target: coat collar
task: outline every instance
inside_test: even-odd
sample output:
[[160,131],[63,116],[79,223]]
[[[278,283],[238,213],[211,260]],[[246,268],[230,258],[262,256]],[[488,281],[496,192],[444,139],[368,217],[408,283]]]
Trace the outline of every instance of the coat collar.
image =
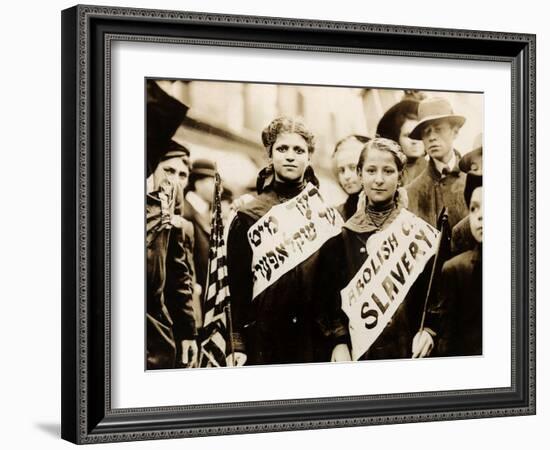
[[445,170],[452,172],[453,171],[458,168],[458,162],[459,158],[454,150],[451,153],[451,158],[448,163],[444,163],[438,160],[434,159],[433,158],[433,162],[437,170],[441,173]]
[[272,207],[282,202],[275,191],[270,189],[259,194],[255,194],[254,199],[248,202],[241,206],[237,212],[240,214],[244,214],[250,217],[255,221],[259,219],[265,215]]
[[370,216],[366,213],[364,209],[358,210],[355,213],[342,227],[346,228],[356,233],[370,233],[384,229],[392,223],[402,210],[402,206],[397,202],[394,208],[385,222],[380,229],[372,220]]
[[[438,170],[434,161],[430,156],[427,170],[429,175],[433,180],[438,181],[443,178],[441,174]],[[457,163],[453,169],[449,173],[447,176],[451,176],[458,177],[460,174],[460,170]],[[461,157],[457,150],[453,148],[453,152],[457,162]]]

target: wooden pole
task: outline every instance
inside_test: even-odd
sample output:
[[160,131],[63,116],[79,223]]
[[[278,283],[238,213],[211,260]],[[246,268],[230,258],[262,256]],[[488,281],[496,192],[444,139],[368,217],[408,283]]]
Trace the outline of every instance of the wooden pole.
[[437,242],[437,248],[432,267],[429,282],[425,299],[424,304],[422,317],[420,326],[419,331],[420,333],[424,328],[425,320],[429,297],[430,297],[436,270],[437,270],[438,262],[440,255],[441,245],[444,235],[448,218],[447,210],[445,207],[440,214],[441,219],[440,232]]
[[226,314],[228,321],[228,329],[230,338],[229,339],[230,348],[231,360],[231,366],[235,368],[235,350],[233,334],[232,314],[231,311],[231,302],[230,300],[225,308],[226,310]]

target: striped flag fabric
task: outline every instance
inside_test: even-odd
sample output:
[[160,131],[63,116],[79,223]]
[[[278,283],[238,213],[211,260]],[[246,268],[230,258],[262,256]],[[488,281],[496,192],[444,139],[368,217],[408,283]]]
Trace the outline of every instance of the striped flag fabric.
[[228,275],[226,261],[226,249],[221,203],[222,185],[220,176],[216,171],[215,180],[215,187],[209,249],[209,258],[207,282],[204,305],[203,338],[200,355],[200,367],[223,367],[227,365],[226,358],[230,341],[230,299],[228,283]]

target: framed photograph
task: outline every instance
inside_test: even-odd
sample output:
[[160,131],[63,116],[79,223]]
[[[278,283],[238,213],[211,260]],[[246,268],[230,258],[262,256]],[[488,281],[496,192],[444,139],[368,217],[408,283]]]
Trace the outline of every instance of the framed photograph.
[[91,6],[77,6],[62,12],[62,437],[76,444],[535,414],[535,35]]

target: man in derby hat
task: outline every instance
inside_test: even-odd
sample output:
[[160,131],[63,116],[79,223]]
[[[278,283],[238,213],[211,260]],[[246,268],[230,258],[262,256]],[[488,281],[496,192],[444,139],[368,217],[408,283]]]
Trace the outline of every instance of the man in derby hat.
[[419,122],[409,135],[410,139],[421,139],[429,158],[428,167],[414,180],[407,187],[409,202],[409,209],[414,213],[432,225],[436,226],[439,213],[445,206],[447,209],[450,228],[467,215],[467,208],[463,197],[465,174],[460,171],[458,165],[460,155],[453,147],[455,138],[465,121],[464,117],[454,113],[450,104],[447,100],[440,98],[430,98],[420,102],[418,109]]
[[194,231],[194,264],[196,271],[196,279],[202,290],[201,299],[206,291],[207,275],[208,268],[211,219],[212,204],[214,195],[216,167],[213,162],[207,159],[197,159],[192,164],[189,182],[186,190],[185,203],[185,212],[184,217],[192,223]]
[[198,357],[196,315],[193,299],[194,280],[193,257],[193,226],[182,217],[183,191],[188,182],[189,172],[189,150],[170,139],[156,155],[156,164],[151,166],[151,174],[148,180],[146,201],[147,287],[147,369],[161,369],[196,366]]

